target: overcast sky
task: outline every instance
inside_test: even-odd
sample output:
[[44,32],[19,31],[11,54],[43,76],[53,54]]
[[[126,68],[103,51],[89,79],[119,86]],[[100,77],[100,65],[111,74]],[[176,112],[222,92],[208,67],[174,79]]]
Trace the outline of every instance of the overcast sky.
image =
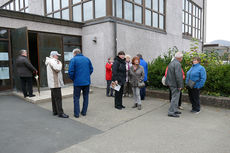
[[210,42],[211,41],[220,39],[230,41],[230,0],[207,0],[207,37],[206,42]]

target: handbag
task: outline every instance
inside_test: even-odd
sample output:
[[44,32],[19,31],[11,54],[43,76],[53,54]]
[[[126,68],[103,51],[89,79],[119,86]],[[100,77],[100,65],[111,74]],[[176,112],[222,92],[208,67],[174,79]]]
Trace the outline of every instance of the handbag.
[[141,88],[145,87],[145,85],[144,81],[139,81],[138,83],[138,87]]
[[191,70],[189,75],[189,79],[187,85],[186,83],[187,88],[192,89],[193,89],[194,85],[195,87],[196,82],[192,81],[190,78],[190,77],[192,70]]
[[166,83],[166,78],[167,77],[163,76],[161,82],[162,80],[162,84],[165,86],[167,86]]

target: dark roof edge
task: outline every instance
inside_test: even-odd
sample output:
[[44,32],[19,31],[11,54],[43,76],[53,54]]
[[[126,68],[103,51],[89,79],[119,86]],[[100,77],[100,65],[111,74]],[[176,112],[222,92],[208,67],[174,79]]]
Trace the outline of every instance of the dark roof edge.
[[80,28],[85,24],[80,22],[76,22],[65,20],[52,18],[38,15],[26,13],[19,12],[15,11],[11,11],[2,9],[0,9],[0,17],[4,17],[16,19],[31,21],[36,22],[51,24],[65,26],[73,27],[78,28]]

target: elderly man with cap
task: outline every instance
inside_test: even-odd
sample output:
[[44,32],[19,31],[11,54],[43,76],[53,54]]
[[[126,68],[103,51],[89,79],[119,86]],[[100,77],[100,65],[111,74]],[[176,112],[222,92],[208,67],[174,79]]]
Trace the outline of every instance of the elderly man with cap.
[[62,56],[56,51],[51,51],[50,56],[51,57],[46,57],[46,61],[45,63],[47,67],[47,78],[48,86],[51,90],[51,97],[52,101],[53,115],[58,115],[58,117],[64,118],[68,118],[69,116],[65,114],[64,114],[62,106],[62,100],[61,87],[63,87],[64,86],[62,74],[62,65],[61,61],[58,60],[58,56]]
[[179,117],[179,115],[177,115],[182,113],[177,110],[178,106],[178,104],[181,90],[183,87],[183,76],[181,64],[180,64],[183,58],[183,56],[182,52],[178,52],[175,54],[175,58],[168,66],[168,68],[166,80],[166,85],[169,86],[170,90],[172,94],[172,96],[169,110],[168,111],[168,116],[171,117]]

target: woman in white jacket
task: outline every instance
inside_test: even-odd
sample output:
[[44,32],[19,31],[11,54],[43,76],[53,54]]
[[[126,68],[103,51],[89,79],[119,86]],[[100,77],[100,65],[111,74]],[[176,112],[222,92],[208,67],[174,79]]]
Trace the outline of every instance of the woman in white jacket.
[[62,65],[61,61],[58,60],[58,56],[62,56],[56,51],[51,51],[50,56],[51,57],[46,57],[46,61],[45,63],[47,67],[47,78],[48,86],[51,90],[51,97],[52,101],[53,115],[57,115],[62,118],[66,118],[70,117],[68,115],[64,114],[62,106],[62,100],[61,87],[63,87],[64,86],[62,74],[61,69],[62,71]]

